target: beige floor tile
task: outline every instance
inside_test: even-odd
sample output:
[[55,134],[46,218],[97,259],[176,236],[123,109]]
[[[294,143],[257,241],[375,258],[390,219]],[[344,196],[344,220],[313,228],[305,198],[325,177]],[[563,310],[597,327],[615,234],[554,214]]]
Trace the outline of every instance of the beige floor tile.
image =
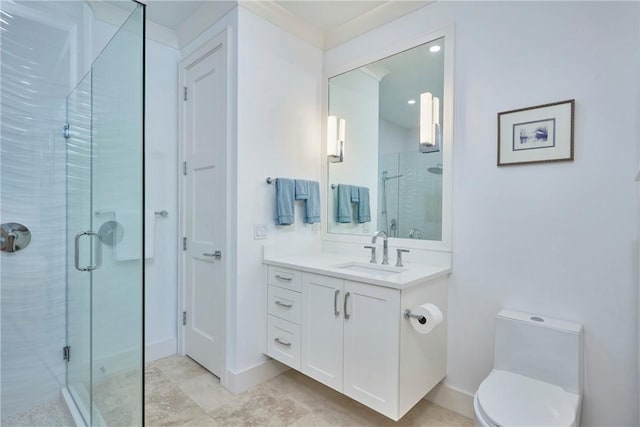
[[[233,427],[268,426],[279,427],[363,427],[367,426],[384,427],[404,427],[408,426],[433,427],[471,427],[473,421],[427,401],[421,401],[397,423],[345,396],[296,371],[289,371],[239,395],[234,395],[224,389],[216,378],[191,360],[186,358],[173,357],[147,364],[145,380],[148,406],[146,414],[147,425],[184,425],[203,427],[216,426]],[[169,415],[172,409],[177,415]]]
[[0,420],[0,424],[4,427],[75,427],[75,424],[62,397],[60,397],[53,402],[38,406],[24,412],[11,417],[4,417]]
[[303,405],[288,396],[271,393],[270,391],[257,388],[241,394],[229,404],[220,407],[209,413],[216,422],[226,426],[285,426],[293,423],[309,413],[309,410]]
[[226,390],[220,383],[219,379],[210,373],[206,373],[194,378],[180,382],[179,386],[182,391],[206,411],[211,411],[224,405],[231,403],[237,396]]
[[161,370],[165,375],[178,382],[188,380],[204,374],[209,372],[200,365],[188,357],[180,356],[171,356],[153,362],[153,366]]

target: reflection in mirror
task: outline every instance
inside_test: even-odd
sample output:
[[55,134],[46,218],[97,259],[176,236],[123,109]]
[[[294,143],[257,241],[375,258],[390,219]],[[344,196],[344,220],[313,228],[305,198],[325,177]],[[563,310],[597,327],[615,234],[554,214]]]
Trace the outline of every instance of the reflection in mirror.
[[442,174],[443,170],[442,133],[443,105],[449,101],[443,98],[444,84],[444,39],[440,38],[329,79],[329,115],[344,120],[346,131],[342,137],[342,161],[328,163],[328,232],[360,235],[382,230],[392,237],[441,241],[442,237]]

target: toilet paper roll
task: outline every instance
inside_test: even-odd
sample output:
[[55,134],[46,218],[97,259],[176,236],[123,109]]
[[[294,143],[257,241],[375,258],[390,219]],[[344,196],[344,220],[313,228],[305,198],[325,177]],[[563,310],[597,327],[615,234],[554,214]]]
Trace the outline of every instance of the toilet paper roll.
[[441,324],[443,319],[443,312],[435,305],[430,303],[426,303],[411,309],[411,314],[424,317],[422,318],[411,317],[410,320],[412,326],[419,334],[429,334]]

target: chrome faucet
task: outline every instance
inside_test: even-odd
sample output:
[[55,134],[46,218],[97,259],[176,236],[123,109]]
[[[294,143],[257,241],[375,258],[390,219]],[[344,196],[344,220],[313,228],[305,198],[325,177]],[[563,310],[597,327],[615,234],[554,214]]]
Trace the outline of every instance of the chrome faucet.
[[383,238],[383,259],[381,264],[383,265],[387,265],[389,264],[388,259],[388,236],[386,232],[384,231],[377,231],[372,238],[371,243],[375,244],[378,236]]

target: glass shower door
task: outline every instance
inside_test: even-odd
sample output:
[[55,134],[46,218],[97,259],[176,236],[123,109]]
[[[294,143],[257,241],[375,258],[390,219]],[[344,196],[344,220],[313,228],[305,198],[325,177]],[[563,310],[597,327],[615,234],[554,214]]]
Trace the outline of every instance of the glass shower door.
[[128,426],[141,425],[143,406],[142,384],[143,378],[143,252],[144,205],[143,184],[144,32],[144,6],[136,5],[134,10],[93,64],[91,71],[67,99],[68,136],[67,141],[67,340],[70,350],[67,368],[67,388],[87,425]]
[[140,425],[142,420],[143,340],[143,227],[144,221],[143,172],[144,26],[144,8],[138,5],[94,63],[92,81],[93,130],[92,203],[94,231],[99,233],[103,249],[101,267],[92,271],[92,379],[93,419],[100,415],[107,425],[114,426]]
[[66,184],[67,238],[67,329],[67,388],[86,424],[91,426],[91,275],[86,271],[81,271],[77,267],[91,265],[91,251],[87,244],[78,234],[91,228],[91,165],[92,161],[91,130],[91,71],[84,78],[67,98],[67,141],[66,158],[67,170]]

